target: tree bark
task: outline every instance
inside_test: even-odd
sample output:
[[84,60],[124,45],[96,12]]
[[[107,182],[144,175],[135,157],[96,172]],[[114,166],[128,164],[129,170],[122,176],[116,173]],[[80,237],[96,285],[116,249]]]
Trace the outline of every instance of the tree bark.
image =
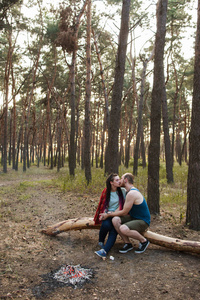
[[142,163],[143,169],[146,168],[146,158],[145,149],[144,134],[143,128],[142,127],[141,140],[141,149]]
[[119,39],[118,51],[116,60],[114,84],[112,97],[110,117],[110,122],[108,136],[108,157],[107,161],[108,165],[108,168],[106,167],[107,172],[109,173],[113,172],[118,173],[118,143],[119,131],[121,112],[121,102],[123,86],[125,67],[126,54],[127,46],[127,42],[129,27],[130,0],[124,0],[122,8],[121,25]]
[[[57,131],[57,150],[58,154],[57,159],[57,170],[59,173],[62,164],[61,163],[61,146],[62,142],[61,144],[62,138],[62,131],[61,116],[62,112],[60,107],[58,107],[58,114]],[[61,102],[60,105],[61,107]]]
[[[28,126],[30,113],[32,101],[33,101],[34,93],[36,86],[36,77],[39,65],[39,60],[41,52],[42,46],[42,38],[41,40],[38,49],[38,51],[35,62],[34,63],[33,73],[31,90],[27,92],[27,106],[28,106],[26,114],[25,112],[25,117],[24,122],[25,120],[24,129],[24,138],[23,157],[23,171],[26,171],[26,167],[28,163],[29,164],[28,150]],[[28,164],[28,168],[29,166]]]
[[3,131],[4,129],[3,148],[3,172],[6,173],[7,173],[7,145],[8,141],[7,134],[8,128],[7,130],[8,120],[8,103],[9,87],[9,83],[11,68],[11,64],[13,51],[12,42],[12,34],[10,30],[8,33],[8,42],[9,46],[7,55],[7,59],[5,68],[4,85],[4,99],[3,108],[4,124]]
[[71,114],[71,123],[70,138],[69,157],[69,172],[71,176],[74,176],[75,174],[75,163],[76,159],[75,146],[75,125],[76,127],[75,120],[75,76],[76,58],[76,50],[74,50],[72,56],[72,63],[70,67],[71,83],[71,96],[70,100]]
[[171,153],[171,148],[169,132],[168,114],[167,103],[166,89],[164,85],[164,94],[162,100],[162,112],[163,126],[164,136],[165,152],[166,168],[166,172],[167,182],[169,183],[173,183],[173,165]]
[[12,89],[13,105],[13,117],[12,140],[12,169],[15,169],[15,163],[16,147],[16,105],[15,88],[15,76],[14,78],[13,66],[11,70],[12,80]]
[[[75,176],[76,158],[76,147],[75,134],[76,130],[75,113],[75,83],[76,63],[77,50],[75,46],[72,55],[72,62],[70,67],[71,81],[71,97],[70,101],[71,113],[71,125],[70,138],[69,157],[69,171],[71,176]],[[79,14],[76,19],[75,29],[74,34],[76,41],[78,38],[78,32],[80,24],[80,21],[83,14],[84,13],[87,2],[88,1],[85,1],[81,10]]]
[[173,166],[174,158],[174,148],[175,142],[175,131],[177,115],[177,105],[178,95],[181,90],[183,83],[185,75],[185,72],[183,72],[183,74],[181,78],[179,86],[178,85],[178,78],[177,71],[176,69],[174,60],[172,60],[172,64],[173,64],[175,80],[176,86],[176,90],[174,98],[173,112],[173,116],[172,135],[172,155],[172,164]]
[[108,96],[107,89],[105,83],[104,70],[102,64],[101,57],[97,42],[96,36],[94,30],[92,30],[93,37],[94,41],[95,48],[98,59],[100,70],[101,80],[103,92],[105,102],[104,117],[104,122],[102,135],[101,142],[101,154],[100,163],[100,167],[103,168],[103,164],[104,148],[104,133],[108,130],[110,122],[110,115],[108,101]]
[[138,116],[137,134],[136,139],[136,145],[134,151],[134,157],[133,174],[136,175],[137,175],[138,165],[138,161],[139,149],[140,141],[142,137],[143,123],[142,117],[143,113],[143,106],[145,90],[146,75],[146,71],[148,63],[153,57],[154,55],[154,48],[151,54],[148,59],[143,60],[143,66],[141,82],[141,89],[139,105]]
[[128,136],[125,151],[125,166],[127,169],[129,165],[130,155],[130,151],[131,147],[130,146],[132,137],[136,134],[135,133],[136,126],[137,125],[133,124],[133,112],[135,104],[136,103],[138,107],[138,99],[136,83],[136,78],[135,71],[136,65],[135,67],[136,62],[136,58],[132,56],[134,55],[132,54],[133,50],[133,46],[132,43],[133,39],[131,34],[130,58],[130,59],[129,63],[131,68],[132,78],[132,82],[133,98],[130,107],[129,121],[128,132]]
[[91,0],[88,0],[87,13],[87,42],[86,59],[87,63],[86,68],[87,68],[86,81],[86,91],[85,108],[84,139],[84,157],[85,175],[87,182],[88,185],[91,180],[91,174],[90,153],[91,137],[90,116],[90,108],[91,88]]
[[108,101],[108,95],[105,83],[104,72],[101,60],[101,57],[96,38],[94,31],[93,29],[92,32],[94,40],[94,43],[96,51],[96,52],[98,59],[100,70],[101,79],[103,92],[105,103],[105,118],[106,130],[108,129],[110,120],[110,115]]
[[189,166],[188,175],[187,198],[187,204],[186,223],[189,224],[189,228],[196,230],[200,230],[200,121],[199,123],[200,117],[200,79],[199,81],[200,75],[200,0],[198,0],[198,9],[197,28],[195,50],[195,59],[194,72],[193,93],[192,108],[191,129],[189,139]]
[[[23,129],[23,125],[21,125],[20,130],[19,128],[18,138],[16,150],[16,157],[15,166],[15,170],[18,171],[18,164],[19,158],[20,144],[22,137]],[[24,124],[23,123],[23,118],[22,116],[21,124]]]
[[163,95],[163,91],[165,83],[164,80],[164,70],[163,61],[165,40],[166,26],[167,12],[167,8],[168,0],[159,0],[157,6],[157,29],[155,45],[155,51],[154,74],[154,80],[152,93],[151,114],[151,125],[150,140],[148,160],[148,193],[147,200],[149,208],[151,213],[155,214],[159,214],[160,210],[159,199],[160,198],[159,191],[159,167],[160,145],[160,139],[161,117],[161,103]]
[[47,119],[47,130],[46,135],[48,132],[49,136],[49,142],[48,161],[48,166],[50,163],[50,169],[53,169],[53,142],[52,133],[51,114],[51,100],[52,92],[54,84],[56,78],[57,66],[57,53],[55,45],[53,48],[54,56],[54,71],[53,76],[51,81],[50,83],[47,79],[48,88],[47,95],[47,105],[46,109]]

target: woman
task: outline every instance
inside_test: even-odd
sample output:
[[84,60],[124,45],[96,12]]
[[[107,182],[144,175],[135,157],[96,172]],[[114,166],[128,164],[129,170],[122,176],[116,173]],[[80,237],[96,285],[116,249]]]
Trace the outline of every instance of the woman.
[[[101,222],[101,227],[99,233],[99,245],[101,248],[101,250],[95,252],[99,257],[105,258],[107,254],[110,250],[116,241],[117,233],[112,223],[112,218],[108,217],[107,219],[102,221],[100,215],[105,212],[106,213],[112,212],[118,210],[122,210],[123,208],[126,192],[124,188],[120,188],[121,181],[118,175],[113,173],[108,176],[106,183],[106,188],[102,192],[97,210],[94,217],[95,224],[100,224]],[[108,233],[108,238],[106,243],[104,246],[105,239]]]

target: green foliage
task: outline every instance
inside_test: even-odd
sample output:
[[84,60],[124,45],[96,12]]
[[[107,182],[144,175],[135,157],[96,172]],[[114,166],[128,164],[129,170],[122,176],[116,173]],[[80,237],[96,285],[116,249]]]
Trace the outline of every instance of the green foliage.
[[48,23],[47,26],[46,36],[48,40],[49,39],[52,43],[54,43],[56,38],[57,38],[57,35],[59,31],[58,27],[58,23]]
[[188,167],[186,163],[185,165],[185,163],[180,166],[177,162],[174,167],[174,171],[175,185],[177,188],[184,189],[186,190],[187,188],[187,183]]
[[20,182],[19,186],[19,190],[23,191],[27,190],[28,187],[33,187],[34,185],[34,183],[33,182],[25,181],[24,182]]
[[88,186],[84,170],[79,169],[77,170],[76,168],[76,172],[75,177],[71,176],[70,175],[68,171],[67,170],[67,175],[66,173],[59,176],[55,183],[63,192],[70,191],[72,191],[78,193],[90,193],[95,194],[99,193],[100,194],[102,190],[105,186],[106,177],[104,175],[103,170],[94,168],[92,170],[92,179]]
[[[12,199],[15,198],[20,202],[25,202],[32,198],[30,190],[32,188],[37,189],[37,187],[41,187],[48,193],[51,189],[61,191],[64,193],[71,193],[82,199],[82,195],[94,195],[100,197],[101,192],[105,188],[107,175],[105,175],[103,169],[92,167],[92,179],[88,186],[87,184],[84,171],[79,166],[75,171],[75,177],[70,177],[68,167],[61,168],[59,174],[55,168],[52,170],[46,167],[42,167],[38,168],[33,166],[24,173],[21,164],[19,164],[19,171],[17,172],[8,168],[8,174],[0,173],[0,180],[3,184],[5,182],[5,186],[2,185],[0,191],[0,206],[1,210],[0,219],[8,216],[15,218],[15,213],[11,216],[12,212],[10,209],[12,203]],[[160,203],[161,211],[173,222],[180,223],[185,219],[187,198],[187,182],[188,166],[183,162],[181,166],[177,163],[174,163],[174,167],[173,169],[175,181],[173,184],[168,184],[166,178],[165,162],[160,162]],[[148,168],[143,169],[140,165],[138,168],[138,176],[135,177],[135,185],[147,200]],[[127,169],[122,164],[119,168],[119,176],[127,172],[132,172],[133,167],[131,166]],[[6,185],[6,182],[10,181],[14,182],[18,179],[20,183]],[[38,180],[30,178],[35,178],[37,175]]]
[[186,203],[186,190],[178,189],[176,189],[172,187],[168,187],[168,189],[164,191],[163,189],[163,193],[161,195],[161,204],[168,203],[169,205],[169,203],[173,206],[182,205]]
[[4,21],[6,18],[6,14],[8,10],[16,4],[21,4],[22,2],[22,0],[1,0],[0,5],[0,30],[2,30],[5,26],[6,28],[6,23],[5,25]]
[[[68,192],[71,191],[75,193],[88,194],[100,194],[102,190],[105,186],[106,177],[103,170],[92,167],[92,180],[88,186],[85,177],[84,170],[76,169],[75,177],[70,177],[68,170],[62,169],[62,173],[58,177],[53,183],[56,187],[60,189],[64,192]],[[183,216],[183,205],[186,205],[187,175],[188,169],[187,165],[183,163],[181,167],[178,163],[174,163],[174,173],[175,183],[169,185],[167,182],[166,175],[165,163],[160,163],[160,193],[161,205],[167,203],[169,206],[178,205],[182,207],[180,209]],[[135,177],[135,186],[141,191],[145,198],[147,197],[148,168],[142,168],[142,166],[139,166],[138,171],[138,176]],[[119,176],[127,172],[132,172],[132,165],[127,170],[122,164],[119,168]]]
[[[181,166],[177,163],[174,164],[174,169],[173,169],[175,181],[174,183],[169,185],[166,180],[165,178],[160,179],[160,206],[162,207],[166,207],[167,205],[168,212],[173,219],[173,221],[177,219],[174,216],[178,214],[179,216],[178,218],[180,223],[185,217],[187,198],[187,179],[188,167],[186,164],[182,164]],[[164,172],[165,170],[163,167],[163,175],[164,177]]]

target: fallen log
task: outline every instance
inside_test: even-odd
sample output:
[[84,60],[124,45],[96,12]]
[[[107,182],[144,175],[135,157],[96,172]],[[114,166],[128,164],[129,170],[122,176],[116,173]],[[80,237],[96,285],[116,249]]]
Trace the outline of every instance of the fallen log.
[[[173,250],[180,251],[195,253],[200,254],[200,242],[195,241],[183,240],[169,237],[155,233],[149,230],[143,233],[143,235],[150,241],[150,243],[168,248]],[[60,233],[72,230],[93,229],[99,229],[101,225],[95,225],[93,219],[93,218],[88,217],[85,217],[81,218],[69,219],[55,224],[46,228],[41,231],[43,233],[51,236],[55,236]]]
[[92,229],[99,229],[100,227],[100,225],[95,225],[93,219],[94,218],[87,217],[83,217],[81,218],[69,219],[55,224],[51,226],[47,227],[47,229],[43,229],[41,232],[46,234],[49,235],[54,236],[61,233],[62,232],[73,230]]
[[144,233],[144,236],[153,244],[165,247],[173,250],[180,251],[195,253],[200,254],[200,242],[187,240],[182,240],[177,238],[173,238],[155,233],[149,230]]

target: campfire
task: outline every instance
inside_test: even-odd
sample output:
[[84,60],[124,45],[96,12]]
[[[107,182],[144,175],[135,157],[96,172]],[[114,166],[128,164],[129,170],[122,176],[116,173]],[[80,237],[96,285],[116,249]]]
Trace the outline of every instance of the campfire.
[[69,283],[75,286],[78,284],[81,284],[90,279],[93,275],[93,273],[91,269],[86,269],[82,267],[79,265],[74,266],[70,265],[63,265],[59,270],[55,272],[53,278],[60,282],[67,284],[69,284]]
[[42,281],[39,285],[32,287],[32,291],[36,299],[41,299],[39,298],[45,297],[52,292],[57,288],[67,286],[71,286],[76,289],[77,288],[82,288],[82,285],[91,278],[94,277],[94,273],[92,269],[83,268],[82,266],[78,265],[73,266],[71,265],[66,264],[59,268],[46,274],[40,276],[44,279]]

